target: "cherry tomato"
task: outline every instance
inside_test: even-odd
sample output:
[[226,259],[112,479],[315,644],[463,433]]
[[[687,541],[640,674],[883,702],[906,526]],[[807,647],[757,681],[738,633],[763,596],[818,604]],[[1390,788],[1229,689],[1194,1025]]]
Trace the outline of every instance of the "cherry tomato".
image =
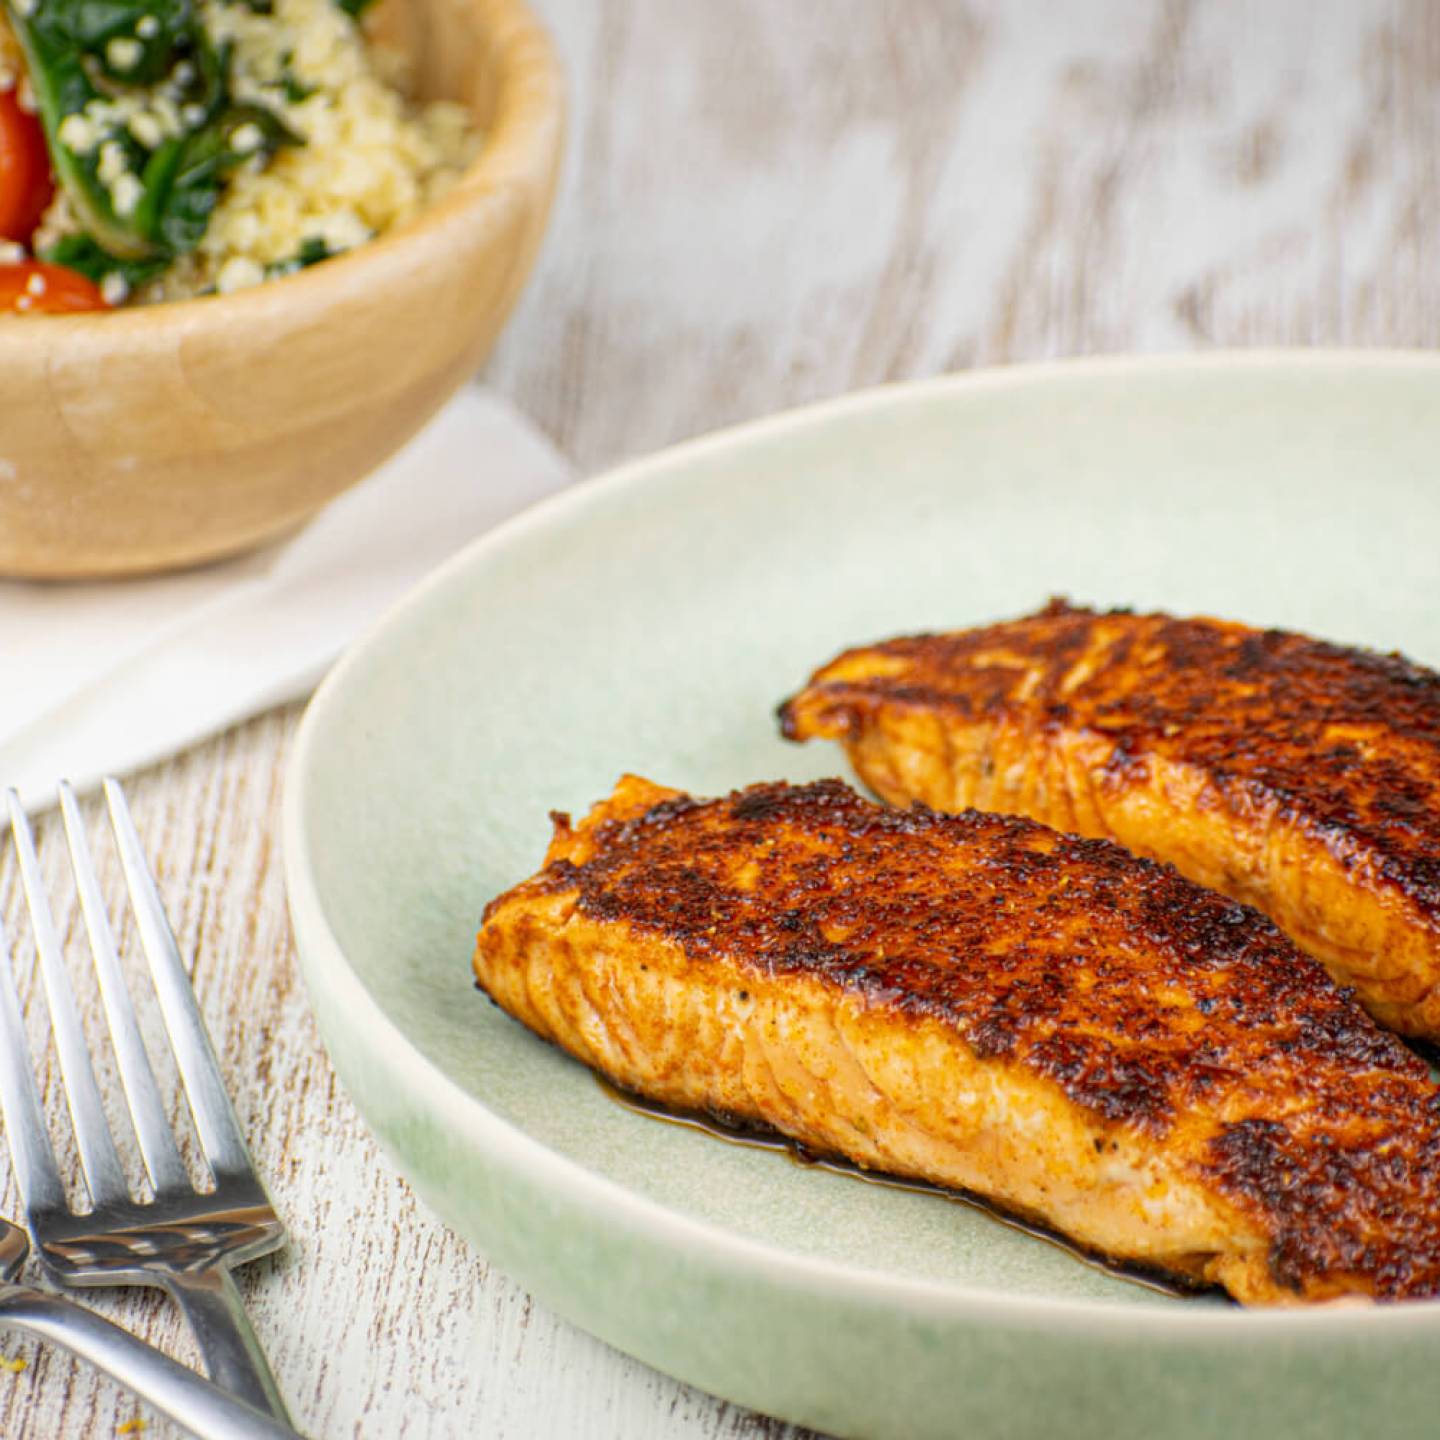
[[54,314],[110,309],[96,285],[83,275],[64,267],[26,259],[17,263],[0,264],[0,316],[11,313],[30,314]]
[[42,127],[37,117],[21,108],[14,89],[0,93],[0,238],[23,242],[28,240],[50,200],[53,190],[50,162]]

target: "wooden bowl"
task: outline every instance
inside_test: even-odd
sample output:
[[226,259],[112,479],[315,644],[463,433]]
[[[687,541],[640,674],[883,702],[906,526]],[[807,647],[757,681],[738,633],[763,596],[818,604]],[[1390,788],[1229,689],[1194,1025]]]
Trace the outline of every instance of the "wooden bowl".
[[0,575],[37,578],[116,576],[190,565],[241,551],[295,527],[402,446],[483,361],[534,262],[552,197],[562,144],[563,102],[557,62],[548,37],[522,0],[388,0],[373,20],[377,31],[411,53],[418,96],[455,98],[473,108],[485,136],[479,157],[448,196],[408,224],[360,248],[290,277],[237,293],[97,315],[0,318]]

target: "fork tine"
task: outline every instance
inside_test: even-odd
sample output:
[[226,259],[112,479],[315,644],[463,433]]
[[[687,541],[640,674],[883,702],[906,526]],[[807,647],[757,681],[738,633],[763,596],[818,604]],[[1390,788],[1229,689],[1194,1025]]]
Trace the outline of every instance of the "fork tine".
[[222,1079],[219,1065],[120,785],[111,777],[103,781],[113,828],[141,939],[192,1116],[210,1167],[214,1173],[253,1174],[254,1167]]
[[46,1123],[36,1087],[13,972],[13,961],[4,932],[0,927],[0,1104],[22,1200],[27,1211],[67,1209],[68,1202],[48,1137]]
[[17,793],[11,788],[8,799],[14,838],[40,963],[66,1096],[88,1189],[95,1206],[129,1199],[129,1190],[109,1128],[91,1062],[39,868],[32,833]]
[[189,1186],[189,1177],[180,1156],[140,1033],[130,992],[124,978],[75,795],[68,782],[60,782],[59,796],[75,877],[117,1063],[145,1166],[156,1194],[167,1188],[179,1189]]

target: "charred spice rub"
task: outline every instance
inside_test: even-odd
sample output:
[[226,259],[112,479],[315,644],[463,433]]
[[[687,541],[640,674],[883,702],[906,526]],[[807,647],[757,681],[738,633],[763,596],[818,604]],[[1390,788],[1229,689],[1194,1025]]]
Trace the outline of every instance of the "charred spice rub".
[[[1216,1279],[1249,1304],[1358,1294],[1389,1299],[1440,1293],[1440,1095],[1421,1061],[1261,915],[1109,842],[1062,835],[1023,818],[875,806],[839,782],[763,785],[705,802],[629,779],[578,828],[561,819],[546,868],[487,907],[476,955],[477,978],[502,1005],[627,1088],[685,1109],[714,1109],[776,1127],[807,1145],[938,1183],[986,1188],[895,1161],[876,1127],[893,1122],[901,1138],[926,1119],[908,1108],[911,1087],[963,1107],[965,1087],[1055,1096],[1042,1139],[1057,1194],[1076,1186],[1075,1215],[1098,1195],[1148,1214],[1141,1190],[1161,1175],[1174,1194],[1224,1220],[1226,1239],[1205,1254],[1169,1253],[1142,1232],[1100,1248],[1193,1278]],[[1094,1246],[1094,1239],[1045,1209],[1047,1181],[1005,1202]],[[965,1132],[937,1114],[938,1154],[994,1146],[992,1130]],[[665,976],[668,1035],[625,986],[656,983]],[[820,1011],[851,1053],[817,1054],[805,1017]],[[806,1109],[810,1093],[853,1108],[837,1118]],[[869,1069],[859,1090],[844,1079],[857,1062]],[[1007,1176],[998,1170],[990,1194],[1006,1201]],[[865,1026],[880,1036],[880,1049],[864,1051]]]

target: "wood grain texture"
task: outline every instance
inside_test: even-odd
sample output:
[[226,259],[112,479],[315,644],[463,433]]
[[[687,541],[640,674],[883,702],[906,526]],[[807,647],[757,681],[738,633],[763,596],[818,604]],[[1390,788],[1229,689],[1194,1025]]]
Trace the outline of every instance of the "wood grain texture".
[[720,425],[861,386],[964,367],[1087,353],[1283,343],[1430,346],[1440,342],[1440,10],[1426,0],[1276,0],[1264,5],[1212,5],[1179,0],[829,0],[823,5],[647,0],[541,0],[568,66],[574,122],[565,183],[538,274],[488,371],[587,470]]
[[[869,384],[967,366],[1092,352],[1289,343],[1434,346],[1440,339],[1440,9],[1423,0],[1278,0],[1248,7],[1163,0],[828,0],[823,6],[758,0],[540,0],[570,74],[573,134],[561,197],[538,271],[487,372],[586,470],[736,420]],[[676,1385],[557,1321],[423,1210],[368,1138],[326,1064],[295,976],[275,835],[293,709],[267,716],[133,779],[129,788],[220,1045],[243,1119],[296,1243],[241,1277],[298,1420],[315,1437],[591,1437],[595,1440],[798,1440],[799,1433]],[[113,1436],[135,1407],[63,1358],[10,1342],[0,1348],[32,1362],[19,1376],[0,1373],[0,1433],[13,1440]],[[127,1296],[104,1307],[186,1355],[173,1314],[155,1297]],[[0,916],[17,932],[14,865],[0,858]],[[58,877],[63,856],[47,828],[44,862]]]

